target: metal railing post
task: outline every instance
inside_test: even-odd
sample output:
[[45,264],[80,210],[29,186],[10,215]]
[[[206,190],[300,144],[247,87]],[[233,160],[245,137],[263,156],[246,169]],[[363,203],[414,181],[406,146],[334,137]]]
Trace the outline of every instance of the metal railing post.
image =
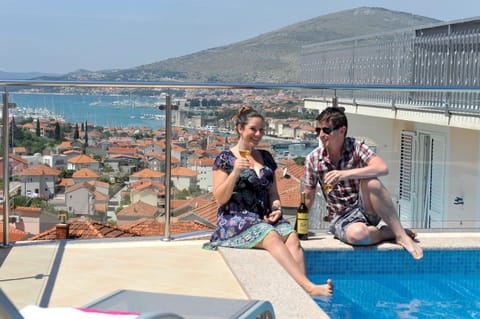
[[6,87],[3,96],[3,110],[2,114],[3,126],[3,181],[4,185],[3,190],[4,194],[3,211],[3,246],[9,246],[9,211],[10,207],[9,192],[9,141],[9,125],[8,121],[9,117],[8,112],[8,93]]
[[165,135],[166,140],[165,143],[166,144],[165,151],[165,206],[165,219],[164,240],[167,241],[171,239],[170,234],[170,205],[171,183],[171,140],[172,122],[171,124],[172,116],[171,111],[172,113],[171,96],[169,92],[166,97],[165,120],[166,118]]

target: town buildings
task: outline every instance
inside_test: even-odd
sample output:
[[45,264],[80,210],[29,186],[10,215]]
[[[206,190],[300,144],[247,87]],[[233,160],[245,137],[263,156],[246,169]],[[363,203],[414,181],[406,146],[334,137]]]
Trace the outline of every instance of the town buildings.
[[[11,154],[16,174],[15,179],[19,182],[16,194],[32,199],[44,200],[50,206],[41,208],[36,220],[29,220],[29,224],[39,222],[38,228],[26,228],[20,223],[28,217],[20,210],[16,210],[16,219],[10,222],[26,232],[26,236],[39,235],[40,230],[55,227],[49,217],[43,226],[41,215],[66,217],[66,222],[77,220],[106,223],[123,227],[148,220],[161,224],[165,221],[166,203],[165,183],[166,173],[166,143],[164,130],[133,127],[117,128],[104,128],[101,132],[92,127],[88,127],[88,141],[82,133],[75,139],[73,135],[75,129],[65,130],[71,132],[63,137],[63,141],[43,154]],[[174,223],[190,221],[194,224],[185,223],[181,229],[186,232],[197,229],[197,223],[205,225],[206,229],[212,229],[216,222],[216,205],[212,195],[212,166],[217,153],[235,143],[236,136],[231,133],[226,120],[220,121],[221,125],[217,130],[205,129],[207,118],[200,115],[201,127],[193,128],[184,125],[172,128],[171,155],[171,214]],[[283,119],[269,119],[269,132],[278,138],[275,143],[283,142],[300,144],[294,139],[311,135],[314,130],[310,120],[301,121],[295,118]],[[300,176],[286,180],[283,173],[287,165],[301,167],[291,160],[295,154],[285,153],[284,148],[278,151],[279,164],[283,167],[279,172],[279,188],[285,199],[285,207],[293,216],[299,200]],[[53,121],[40,119],[41,135],[57,124]],[[262,104],[277,111],[283,108],[266,101]],[[271,143],[266,142],[261,146],[277,154]],[[282,101],[293,99],[282,94]],[[32,130],[31,124],[25,123],[25,129]],[[74,123],[63,123],[72,127]],[[206,195],[208,200],[199,199]]]

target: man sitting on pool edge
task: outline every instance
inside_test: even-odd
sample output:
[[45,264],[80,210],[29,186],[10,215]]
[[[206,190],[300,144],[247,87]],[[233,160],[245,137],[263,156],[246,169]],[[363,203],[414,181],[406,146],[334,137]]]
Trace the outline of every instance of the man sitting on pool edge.
[[[337,239],[352,245],[371,245],[390,240],[394,240],[408,251],[414,259],[422,259],[424,250],[413,240],[416,235],[413,231],[404,229],[401,224],[397,213],[388,191],[377,177],[388,174],[388,168],[384,160],[365,144],[350,137],[346,137],[348,126],[348,122],[343,108],[333,107],[328,107],[316,117],[317,126],[316,130],[319,138],[319,146],[307,155],[305,162],[305,184],[306,204],[309,209],[313,206],[317,185],[321,184],[327,204],[327,208],[331,221],[330,230]],[[377,226],[382,219],[387,224],[379,228]],[[331,185],[331,191],[326,191],[324,185]]]

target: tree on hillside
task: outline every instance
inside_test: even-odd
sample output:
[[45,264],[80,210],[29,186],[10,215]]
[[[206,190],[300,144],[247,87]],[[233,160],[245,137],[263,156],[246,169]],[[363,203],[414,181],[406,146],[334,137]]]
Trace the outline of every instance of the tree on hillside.
[[10,133],[10,143],[9,143],[11,148],[15,147],[15,140],[16,134],[18,129],[16,124],[15,117],[12,117],[11,124],[11,129],[9,133]]
[[36,136],[40,137],[41,133],[40,127],[40,123],[39,118],[37,118],[36,125]]
[[49,139],[41,136],[39,137],[35,135],[35,134],[24,128],[19,126],[15,130],[14,134],[15,140],[15,145],[18,146],[25,147],[28,153],[41,153],[48,147],[52,147],[55,145],[55,141],[53,139]]
[[74,137],[73,135],[74,140],[78,140],[79,138],[79,130],[78,123],[76,123],[75,126]]
[[199,145],[202,150],[206,150],[207,146],[207,139],[204,137],[199,140]]
[[86,129],[87,127],[87,122],[85,122],[85,137],[84,135],[85,146],[88,146],[88,130]]
[[200,106],[200,100],[197,98],[193,98],[195,99],[192,99],[188,102],[190,102],[190,107],[196,107]]
[[73,174],[75,171],[76,170],[69,169],[65,169],[64,171],[63,169],[59,176],[61,178],[72,178]]
[[305,164],[305,157],[299,156],[298,156],[293,159],[296,164],[300,166],[304,166]]
[[175,192],[175,199],[186,199],[189,197],[194,197],[202,194],[203,193],[199,186],[197,185],[193,185],[185,189]]
[[61,141],[61,139],[62,139],[60,126],[58,122],[56,122],[55,126],[54,137],[56,141]]

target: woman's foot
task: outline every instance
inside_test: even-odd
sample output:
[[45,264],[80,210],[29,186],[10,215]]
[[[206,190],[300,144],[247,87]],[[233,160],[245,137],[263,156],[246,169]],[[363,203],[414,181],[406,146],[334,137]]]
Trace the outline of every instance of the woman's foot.
[[333,285],[333,281],[330,279],[328,279],[326,284],[320,285],[314,285],[308,292],[312,297],[317,296],[331,296],[333,293],[333,289],[334,289]]

